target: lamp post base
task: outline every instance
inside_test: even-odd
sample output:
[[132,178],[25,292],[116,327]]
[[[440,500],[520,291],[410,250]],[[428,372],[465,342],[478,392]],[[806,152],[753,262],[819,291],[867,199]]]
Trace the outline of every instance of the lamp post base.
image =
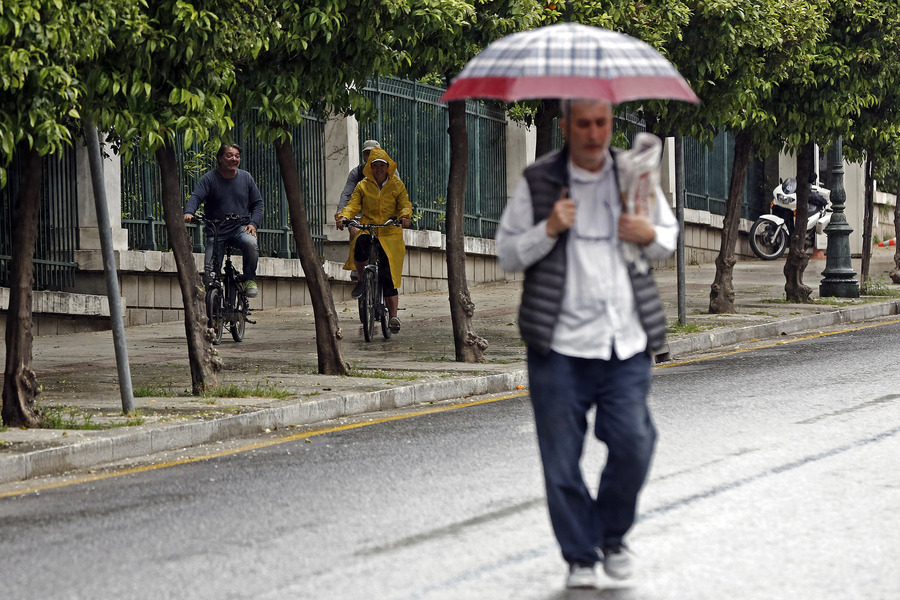
[[819,293],[820,298],[826,297],[847,298],[859,298],[860,294],[859,284],[857,280],[832,280],[824,279],[820,282]]

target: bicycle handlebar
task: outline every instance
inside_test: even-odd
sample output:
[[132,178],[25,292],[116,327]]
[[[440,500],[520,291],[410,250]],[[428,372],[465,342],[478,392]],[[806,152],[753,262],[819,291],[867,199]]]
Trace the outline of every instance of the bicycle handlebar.
[[221,224],[230,221],[250,219],[250,215],[239,215],[232,213],[228,214],[222,219],[213,219],[209,218],[203,213],[198,212],[191,216],[201,222],[206,222],[212,224]]
[[344,226],[351,226],[360,229],[368,230],[392,226],[402,227],[402,226],[397,217],[390,217],[385,223],[380,225],[376,224],[370,224],[368,225],[362,224],[356,219],[343,219],[342,222]]

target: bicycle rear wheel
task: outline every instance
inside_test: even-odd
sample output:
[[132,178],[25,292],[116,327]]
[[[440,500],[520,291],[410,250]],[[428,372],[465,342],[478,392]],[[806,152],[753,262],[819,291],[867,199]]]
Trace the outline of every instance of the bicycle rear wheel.
[[360,308],[365,340],[368,342],[372,341],[374,331],[375,313],[376,273],[371,269],[364,270],[364,285]]
[[208,325],[214,332],[213,344],[218,345],[221,341],[225,320],[225,310],[223,294],[221,289],[214,287],[208,291],[206,298],[207,307]]
[[248,299],[240,292],[236,297],[230,329],[234,341],[239,342],[243,340],[245,332],[246,318],[248,307]]

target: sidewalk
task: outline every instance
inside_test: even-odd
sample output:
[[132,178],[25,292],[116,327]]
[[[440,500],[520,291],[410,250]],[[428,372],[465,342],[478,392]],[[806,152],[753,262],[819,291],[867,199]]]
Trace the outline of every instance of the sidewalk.
[[[521,283],[503,282],[470,287],[475,307],[474,328],[489,343],[484,364],[456,363],[446,291],[401,296],[402,331],[387,341],[379,337],[367,344],[360,333],[355,301],[336,304],[344,330],[342,350],[354,373],[347,377],[318,375],[312,307],[282,308],[254,312],[243,343],[234,343],[226,331],[218,351],[224,363],[220,384],[259,391],[259,396],[246,398],[195,398],[188,395],[190,377],[183,323],[158,324],[125,329],[139,425],[121,415],[122,407],[111,331],[34,338],[33,366],[43,390],[38,402],[41,409],[78,425],[118,425],[110,429],[49,429],[0,431],[0,483],[59,473],[149,454],[376,411],[469,396],[515,391],[526,384],[523,347],[515,324]],[[770,341],[783,335],[900,314],[900,299],[841,300],[839,304],[784,304],[784,261],[745,260],[735,266],[736,315],[707,315],[710,286],[716,273],[714,264],[686,266],[686,319],[700,331],[669,335],[669,350],[672,359],[716,348]],[[657,270],[657,279],[671,324],[677,322],[677,275],[674,268]],[[887,275],[893,265],[893,248],[874,248],[870,277],[896,290]],[[817,300],[824,258],[810,261],[803,278]],[[859,273],[860,261],[853,259],[853,268]]]

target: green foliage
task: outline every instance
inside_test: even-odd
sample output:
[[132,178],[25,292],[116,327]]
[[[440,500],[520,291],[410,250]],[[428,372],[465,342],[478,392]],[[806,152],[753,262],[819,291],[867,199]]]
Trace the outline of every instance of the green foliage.
[[231,91],[238,66],[254,59],[268,45],[267,28],[273,16],[262,0],[199,0],[189,3],[178,0],[163,0],[149,3],[138,1],[128,3],[131,12],[116,21],[109,31],[110,47],[98,60],[84,66],[88,94],[86,107],[100,129],[114,132],[127,159],[134,144],[151,153],[168,142],[173,142],[177,133],[183,133],[185,145],[207,140],[211,136],[224,135],[233,127]]
[[73,140],[73,120],[80,117],[80,102],[84,94],[83,82],[78,77],[77,64],[95,57],[102,46],[105,24],[114,17],[116,2],[94,3],[64,2],[60,0],[15,0],[0,2],[0,185],[5,185],[5,168],[11,161],[16,145],[23,142],[43,156],[56,152]]

